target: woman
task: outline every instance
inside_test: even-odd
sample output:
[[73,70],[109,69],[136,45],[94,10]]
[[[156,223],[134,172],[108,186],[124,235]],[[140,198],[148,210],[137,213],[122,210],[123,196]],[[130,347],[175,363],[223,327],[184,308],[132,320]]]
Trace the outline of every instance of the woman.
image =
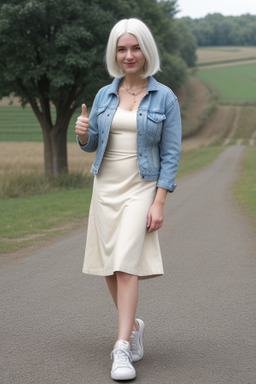
[[118,338],[111,355],[113,360],[111,377],[116,380],[128,380],[136,377],[136,372],[132,363],[143,358],[143,349],[142,338],[144,327],[143,321],[135,318],[138,298],[138,279],[149,278],[163,274],[162,261],[157,232],[163,222],[163,208],[168,191],[173,192],[176,186],[174,182],[179,160],[181,137],[181,125],[179,107],[177,98],[169,88],[159,83],[152,77],[160,68],[158,51],[154,40],[147,26],[139,19],[126,19],[118,22],[113,28],[109,37],[106,54],[106,61],[108,72],[114,79],[111,84],[101,89],[97,94],[88,120],[86,106],[82,104],[82,114],[78,118],[76,124],[77,141],[82,150],[89,152],[97,150],[91,172],[95,175],[89,219],[83,273],[106,276],[107,284],[118,312]]

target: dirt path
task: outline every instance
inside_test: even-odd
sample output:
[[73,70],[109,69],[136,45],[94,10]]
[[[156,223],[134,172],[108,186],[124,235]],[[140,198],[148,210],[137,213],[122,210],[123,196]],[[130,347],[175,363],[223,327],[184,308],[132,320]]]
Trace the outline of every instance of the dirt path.
[[223,106],[219,105],[213,115],[208,120],[202,129],[191,137],[187,139],[182,142],[182,151],[188,151],[197,149],[201,147],[206,147],[214,143],[219,142],[225,138],[229,137],[229,141],[225,140],[225,144],[228,144],[233,136],[236,130],[240,111],[239,107],[233,106]]
[[[175,193],[168,196],[165,212],[165,224],[160,234],[165,270],[165,277],[141,283],[138,315],[146,322],[144,343],[145,349],[145,358],[137,364],[137,383],[154,384],[158,383],[183,384],[252,384],[256,382],[255,348],[256,288],[256,252],[255,233],[248,221],[240,212],[233,201],[231,190],[232,184],[236,178],[243,147],[233,146],[227,148],[213,163],[200,171],[180,179]],[[77,383],[92,384],[112,383],[110,376],[111,361],[109,355],[116,336],[116,316],[114,307],[107,292],[104,279],[82,275],[81,270],[85,240],[85,230],[67,236],[61,240],[37,250],[31,254],[0,266],[1,328],[0,380],[2,384],[41,384],[50,383],[58,384]]]

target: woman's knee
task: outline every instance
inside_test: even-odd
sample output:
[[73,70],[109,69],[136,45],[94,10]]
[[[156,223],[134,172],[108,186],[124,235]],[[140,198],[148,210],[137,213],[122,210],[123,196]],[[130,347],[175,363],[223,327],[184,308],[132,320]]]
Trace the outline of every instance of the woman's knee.
[[117,277],[116,276],[114,273],[113,275],[107,276],[105,277],[106,281],[112,283],[116,282]]
[[115,273],[118,281],[124,283],[129,283],[129,282],[137,280],[137,276],[129,274],[122,272],[119,271],[115,272]]

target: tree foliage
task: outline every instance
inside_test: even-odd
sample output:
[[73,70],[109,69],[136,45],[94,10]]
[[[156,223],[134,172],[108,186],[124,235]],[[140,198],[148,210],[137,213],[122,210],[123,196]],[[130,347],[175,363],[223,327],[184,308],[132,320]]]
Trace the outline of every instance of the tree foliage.
[[182,19],[188,26],[196,39],[198,46],[225,46],[229,45],[244,46],[251,46],[256,45],[256,15],[247,14],[240,16],[224,16],[218,13],[213,14],[209,14],[203,18],[197,19],[192,19],[187,17]]
[[[0,98],[12,94],[19,97],[23,105],[30,104],[42,128],[44,144],[45,170],[47,174],[56,174],[67,170],[67,159],[66,138],[69,121],[72,115],[83,100],[90,106],[98,89],[110,81],[104,66],[104,54],[108,36],[111,28],[118,19],[130,17],[138,17],[148,24],[156,38],[161,55],[163,71],[159,76],[165,83],[173,88],[179,87],[185,78],[186,66],[190,64],[192,54],[185,55],[186,50],[193,39],[184,26],[174,19],[177,0],[158,1],[154,0],[116,0],[112,2],[104,0],[0,0]],[[52,116],[52,108],[56,109],[55,120]],[[186,39],[181,36],[185,30]]]

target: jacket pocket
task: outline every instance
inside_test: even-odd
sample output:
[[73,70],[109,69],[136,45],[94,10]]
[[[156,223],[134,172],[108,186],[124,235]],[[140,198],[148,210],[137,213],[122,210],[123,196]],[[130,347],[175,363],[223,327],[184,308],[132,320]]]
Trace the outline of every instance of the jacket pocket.
[[156,138],[160,138],[162,131],[162,126],[163,122],[166,118],[166,115],[162,113],[157,112],[153,112],[149,111],[148,114],[147,125],[147,129],[149,134]]

